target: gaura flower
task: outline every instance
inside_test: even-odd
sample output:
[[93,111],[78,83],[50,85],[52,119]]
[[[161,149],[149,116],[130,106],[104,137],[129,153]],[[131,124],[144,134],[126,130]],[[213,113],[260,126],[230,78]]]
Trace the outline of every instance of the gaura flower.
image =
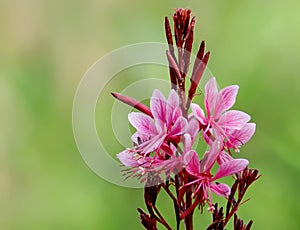
[[149,155],[142,154],[138,152],[134,149],[127,149],[119,153],[117,156],[124,166],[130,167],[132,168],[131,172],[136,176],[144,176],[148,173],[155,173],[155,175],[159,175],[164,174],[164,176],[168,177],[172,174],[177,174],[184,169],[183,157],[185,153],[191,150],[192,146],[195,141],[199,131],[199,125],[198,121],[194,118],[189,120],[189,121],[181,140],[183,143],[183,152],[180,154],[174,154],[178,150],[174,144],[170,144],[169,149],[167,154],[163,154],[163,150],[157,150],[155,154]]
[[128,177],[134,176],[140,178],[142,183],[146,180],[148,176],[156,176],[157,180],[159,178],[161,179],[160,183],[163,183],[164,180],[172,175],[176,175],[177,174],[184,169],[183,156],[175,153],[177,151],[175,146],[171,144],[172,155],[166,158],[161,152],[156,154],[147,156],[148,155],[142,155],[136,152],[129,149],[125,150],[117,155],[117,156],[124,166],[130,167],[129,169],[125,170]]
[[[129,122],[137,129],[136,133],[132,136],[132,140],[137,144],[136,149],[141,153],[147,154],[159,149],[167,150],[169,148],[167,142],[173,142],[178,143],[180,139],[180,135],[183,134],[187,126],[187,121],[182,115],[181,110],[179,106],[179,98],[175,90],[170,91],[168,99],[166,100],[163,94],[158,90],[154,90],[154,91],[150,100],[150,108],[153,118],[145,114],[137,112],[133,112],[128,115]],[[139,140],[140,138],[141,144],[137,143],[138,138]]]
[[228,149],[232,148],[238,151],[238,148],[248,142],[252,137],[255,132],[256,126],[256,124],[254,123],[247,123],[247,124],[243,126],[240,130],[230,130],[228,131],[229,135],[229,138],[227,142],[226,143],[226,148]]
[[239,147],[243,145],[249,141],[253,135],[255,131],[256,125],[253,123],[248,123],[240,130],[235,130],[231,131],[228,141],[225,142],[223,150],[221,151],[217,160],[219,164],[220,164],[224,163],[233,159],[231,156],[230,148],[232,148],[237,152],[239,152]]
[[171,90],[167,100],[159,90],[154,90],[154,91],[150,100],[150,108],[152,117],[146,114],[138,112],[131,112],[128,116],[129,121],[136,130],[136,131],[131,138],[136,145],[133,149],[128,149],[116,155],[125,166],[134,166],[135,164],[140,165],[142,162],[141,156],[147,156],[153,152],[157,155],[164,154],[171,156],[174,154],[170,147],[170,143],[176,144],[179,143],[181,136],[187,128],[188,124],[187,120],[182,116],[182,112],[179,106],[179,98],[175,90]]
[[185,186],[194,185],[194,189],[193,193],[194,195],[200,192],[203,194],[205,201],[207,201],[210,207],[209,209],[213,211],[212,198],[212,192],[220,196],[229,196],[230,192],[230,188],[228,185],[221,183],[217,183],[216,180],[228,176],[232,175],[241,171],[245,169],[248,165],[248,161],[245,159],[232,159],[220,165],[219,168],[214,176],[211,174],[211,170],[217,159],[220,153],[221,149],[220,142],[215,140],[212,145],[210,151],[206,152],[202,160],[200,161],[197,153],[193,149],[184,155],[184,161],[186,166],[185,168],[188,173],[194,177],[194,180],[186,184]]
[[251,127],[246,126],[247,122],[251,119],[249,115],[241,111],[233,110],[228,110],[233,106],[235,102],[238,91],[238,86],[236,85],[229,86],[218,91],[216,80],[213,76],[207,83],[205,87],[205,93],[204,104],[206,112],[206,115],[199,105],[193,103],[191,104],[192,114],[197,118],[201,125],[203,129],[203,135],[205,139],[208,143],[212,143],[206,132],[210,131],[214,134],[216,139],[220,139],[229,142],[228,147],[232,147],[239,146],[236,142],[243,143],[238,141],[241,136],[248,140],[250,139],[254,132],[255,128],[252,124]]

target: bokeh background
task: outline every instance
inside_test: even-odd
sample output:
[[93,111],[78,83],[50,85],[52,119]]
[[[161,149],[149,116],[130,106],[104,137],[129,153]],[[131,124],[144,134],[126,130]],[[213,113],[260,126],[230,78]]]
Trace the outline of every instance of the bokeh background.
[[[254,137],[242,150],[242,156],[249,159],[252,167],[259,168],[263,176],[249,191],[250,202],[241,207],[240,216],[246,220],[254,219],[253,229],[300,229],[299,187],[300,157],[299,133],[300,101],[300,28],[300,2],[296,0],[281,1],[261,0],[206,0],[172,1],[168,0],[138,1],[74,0],[70,1],[22,0],[1,0],[0,5],[0,102],[1,108],[0,131],[0,229],[141,229],[136,208],[143,207],[142,190],[118,187],[103,180],[93,173],[83,161],[77,149],[72,132],[72,104],[77,85],[85,72],[97,59],[116,48],[138,42],[164,42],[163,17],[171,15],[175,7],[190,7],[197,17],[195,45],[205,39],[212,54],[208,67],[218,79],[219,85],[240,84],[240,90],[235,108],[246,111],[252,115],[252,120],[257,123],[257,131]],[[114,139],[109,122],[100,123],[105,119],[109,120],[109,113],[113,100],[108,97],[101,101],[98,132],[107,131],[107,146],[113,154],[118,152],[123,148],[108,141]],[[121,91],[132,78],[128,70],[121,81],[114,81],[109,90]],[[169,203],[161,196],[162,208],[169,220],[173,221]],[[204,215],[203,219],[195,218],[200,230],[210,221],[210,216]],[[145,79],[154,73],[139,69]],[[167,70],[163,69],[160,76],[168,78]]]

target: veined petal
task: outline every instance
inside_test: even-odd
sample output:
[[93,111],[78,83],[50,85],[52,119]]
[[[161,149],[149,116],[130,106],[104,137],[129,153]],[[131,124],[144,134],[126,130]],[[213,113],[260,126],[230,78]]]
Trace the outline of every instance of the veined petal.
[[212,179],[212,180],[216,180],[220,178],[235,174],[243,170],[247,167],[249,163],[248,160],[244,159],[233,159],[233,160],[226,162],[220,165],[219,169],[216,174]]
[[181,115],[182,117],[182,111],[180,107],[176,107],[173,112],[173,116],[172,119],[173,121],[177,120]]
[[205,90],[205,104],[208,115],[209,117],[211,112],[215,107],[215,105],[218,94],[218,90],[216,81],[215,77],[213,77],[206,83]]
[[222,89],[219,93],[216,101],[214,113],[214,119],[218,119],[222,113],[229,109],[235,104],[236,98],[238,91],[239,87],[237,85],[233,85]]
[[151,135],[152,132],[150,127],[152,122],[153,122],[153,119],[149,116],[145,114],[137,112],[132,112],[128,114],[128,119],[129,121],[132,125],[138,132],[139,133],[147,135]]
[[227,146],[229,148],[240,146],[246,143],[250,140],[254,133],[256,128],[256,124],[254,123],[247,123],[247,124],[243,126],[240,130],[236,130],[230,134],[230,137],[228,141]]
[[220,126],[225,130],[228,129],[240,129],[250,120],[250,116],[247,114],[241,111],[233,110],[229,110],[231,111],[228,111],[222,115],[217,123]]
[[227,152],[223,151],[221,151],[217,160],[219,165],[223,164],[229,161],[233,160],[233,159]]
[[166,105],[166,118],[167,128],[172,123],[173,119],[173,115],[176,108],[179,107],[179,97],[175,90],[172,89],[169,94],[169,96]]
[[184,143],[183,141],[184,147],[184,153],[186,153],[190,151],[192,147],[192,142],[190,134],[186,133],[185,135],[184,133]]
[[125,150],[123,151],[118,154],[117,153],[117,157],[121,162],[124,166],[131,167],[135,167],[140,165],[137,160],[137,158],[135,158],[134,159],[133,154],[137,154],[128,150]]
[[194,142],[196,138],[199,131],[199,125],[198,121],[194,118],[191,118],[188,123],[188,124],[187,128],[185,132],[189,134],[191,137],[192,144]]
[[153,92],[152,96],[150,100],[150,108],[154,118],[162,121],[165,122],[166,116],[166,100],[164,96],[159,90],[155,89]]
[[226,134],[226,129],[225,129],[218,124],[217,122],[213,121],[211,123],[212,129],[211,127],[212,132],[215,136],[218,139],[222,140],[227,137]]
[[191,103],[191,107],[192,113],[195,117],[197,119],[198,119],[201,124],[205,125],[207,124],[204,112],[200,107],[200,106],[194,103]]
[[210,151],[206,152],[203,158],[200,163],[200,169],[201,173],[205,173],[209,172],[213,165],[216,161],[219,155],[222,148],[221,144],[222,142],[215,140],[212,144]]
[[166,177],[169,177],[171,173],[178,174],[184,167],[181,158],[182,157],[177,157],[173,156],[167,160],[156,160],[151,164],[155,170],[156,173],[160,174],[164,173]]
[[174,125],[171,129],[168,135],[169,137],[173,137],[174,136],[180,135],[185,131],[188,124],[186,119],[183,117],[179,117],[176,121]]
[[163,121],[159,120],[155,120],[153,128],[151,125],[151,131],[152,129],[153,133],[160,134],[158,133],[166,132],[166,125]]
[[183,161],[186,166],[185,168],[188,173],[195,176],[199,176],[200,174],[200,164],[198,154],[193,150],[192,150],[188,152],[184,155],[184,157]]
[[220,196],[222,196],[226,197],[230,195],[230,191],[231,191],[230,187],[226,184],[220,183],[211,183],[210,186],[211,191]]
[[164,141],[166,137],[166,134],[158,134],[149,140],[144,142],[138,146],[137,147],[138,150],[142,152],[140,153],[146,154],[150,153],[160,148]]

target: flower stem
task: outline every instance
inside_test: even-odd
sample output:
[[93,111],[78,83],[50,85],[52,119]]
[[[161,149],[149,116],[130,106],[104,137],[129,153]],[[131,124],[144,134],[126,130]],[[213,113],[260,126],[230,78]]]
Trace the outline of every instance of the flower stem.
[[175,213],[176,221],[176,229],[179,230],[180,226],[180,206],[177,200],[170,190],[169,189],[167,185],[163,184],[162,186],[173,201]]
[[[193,209],[185,218],[186,230],[193,230]],[[186,210],[188,210],[192,205],[192,192],[190,187],[189,186],[186,190]],[[190,181],[190,177],[188,177],[188,181]]]

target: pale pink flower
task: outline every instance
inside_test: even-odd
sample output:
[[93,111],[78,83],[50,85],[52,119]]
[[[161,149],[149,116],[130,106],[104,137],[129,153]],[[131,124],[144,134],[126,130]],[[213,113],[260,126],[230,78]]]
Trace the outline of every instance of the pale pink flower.
[[230,193],[230,187],[226,184],[214,182],[217,180],[224,177],[232,175],[241,171],[248,166],[248,161],[245,159],[232,159],[220,165],[219,168],[214,176],[211,174],[211,170],[217,159],[221,151],[220,142],[216,141],[212,145],[210,151],[206,152],[202,160],[200,161],[197,153],[192,150],[185,154],[184,159],[186,166],[186,171],[191,175],[196,178],[185,186],[194,185],[195,189],[193,193],[195,194],[200,191],[202,192],[205,199],[208,203],[211,209],[213,208],[212,201],[212,192],[220,196],[228,197]]
[[193,118],[189,122],[187,126],[186,131],[182,139],[184,148],[182,154],[175,154],[177,148],[172,144],[169,146],[170,150],[167,155],[169,156],[166,159],[166,154],[161,150],[156,151],[155,154],[149,155],[142,154],[138,152],[134,149],[127,149],[117,154],[118,159],[121,161],[124,166],[131,167],[133,174],[137,176],[143,176],[149,173],[155,172],[155,175],[163,174],[168,177],[172,174],[177,174],[184,169],[183,157],[185,153],[191,150],[194,142],[199,131],[199,124],[197,120]]
[[233,160],[234,158],[227,152],[223,150],[222,150],[219,155],[217,159],[218,164],[220,164],[220,165],[229,161]]
[[187,129],[186,127],[185,134],[188,134],[190,136],[192,144],[194,143],[196,139],[199,132],[199,123],[196,118],[193,117],[189,119]]
[[129,149],[120,152],[117,156],[124,166],[131,168],[125,171],[129,178],[133,176],[140,178],[143,183],[147,177],[152,175],[157,178],[161,177],[162,180],[159,182],[161,183],[166,179],[164,178],[169,178],[172,174],[175,175],[179,173],[180,171],[184,169],[184,163],[183,165],[182,155],[174,154],[176,150],[175,146],[171,144],[172,155],[166,159],[166,157],[162,154],[156,154],[153,156],[142,155],[133,150]]
[[147,158],[143,156],[138,153],[137,152],[130,149],[127,149],[117,154],[118,159],[121,161],[124,166],[129,167],[137,167],[145,165],[148,161],[148,159],[145,159]]
[[226,141],[226,146],[229,150],[229,148],[233,148],[238,151],[238,148],[246,143],[250,140],[254,133],[256,128],[256,124],[254,123],[247,123],[247,124],[243,126],[240,130],[230,130],[228,131],[229,135],[229,138],[227,142]]
[[[184,132],[187,126],[187,121],[182,115],[181,110],[179,106],[179,98],[175,90],[171,90],[168,99],[166,100],[162,93],[158,90],[154,90],[154,91],[150,100],[150,108],[153,118],[145,114],[137,112],[133,112],[128,115],[129,122],[137,129],[136,133],[132,136],[132,140],[137,144],[136,148],[140,153],[147,154],[159,149],[167,150],[169,148],[167,142],[179,142],[181,136]],[[141,143],[137,143],[139,139]]]
[[[219,164],[225,163],[226,162],[232,160],[231,154],[229,154],[230,152],[230,148],[232,148],[237,152],[239,152],[239,147],[243,145],[249,141],[253,135],[255,131],[256,125],[253,123],[248,123],[240,130],[230,130],[229,133],[229,139],[225,142],[224,146],[224,150],[222,151],[221,152],[217,160]],[[229,152],[224,151],[225,149]]]
[[207,83],[205,87],[205,93],[204,104],[206,112],[206,116],[198,104],[191,104],[192,114],[197,118],[201,125],[203,129],[203,133],[205,140],[209,143],[211,142],[207,132],[210,131],[214,134],[217,139],[227,140],[229,142],[236,140],[236,136],[242,135],[234,132],[240,130],[241,130],[241,133],[246,133],[242,129],[246,126],[247,122],[251,119],[249,115],[241,111],[233,110],[228,110],[233,106],[235,102],[238,91],[238,86],[236,85],[229,86],[218,91],[216,80],[213,76]]
[[125,166],[137,166],[144,162],[140,157],[147,156],[153,152],[157,155],[166,154],[172,157],[173,153],[169,143],[177,144],[179,143],[181,136],[187,128],[188,124],[187,120],[183,116],[179,104],[179,98],[175,90],[170,91],[168,99],[166,100],[162,93],[158,90],[155,89],[150,100],[150,108],[152,115],[152,117],[146,114],[137,112],[132,112],[127,116],[130,122],[136,130],[131,139],[137,145],[132,149],[128,149],[116,155]]

